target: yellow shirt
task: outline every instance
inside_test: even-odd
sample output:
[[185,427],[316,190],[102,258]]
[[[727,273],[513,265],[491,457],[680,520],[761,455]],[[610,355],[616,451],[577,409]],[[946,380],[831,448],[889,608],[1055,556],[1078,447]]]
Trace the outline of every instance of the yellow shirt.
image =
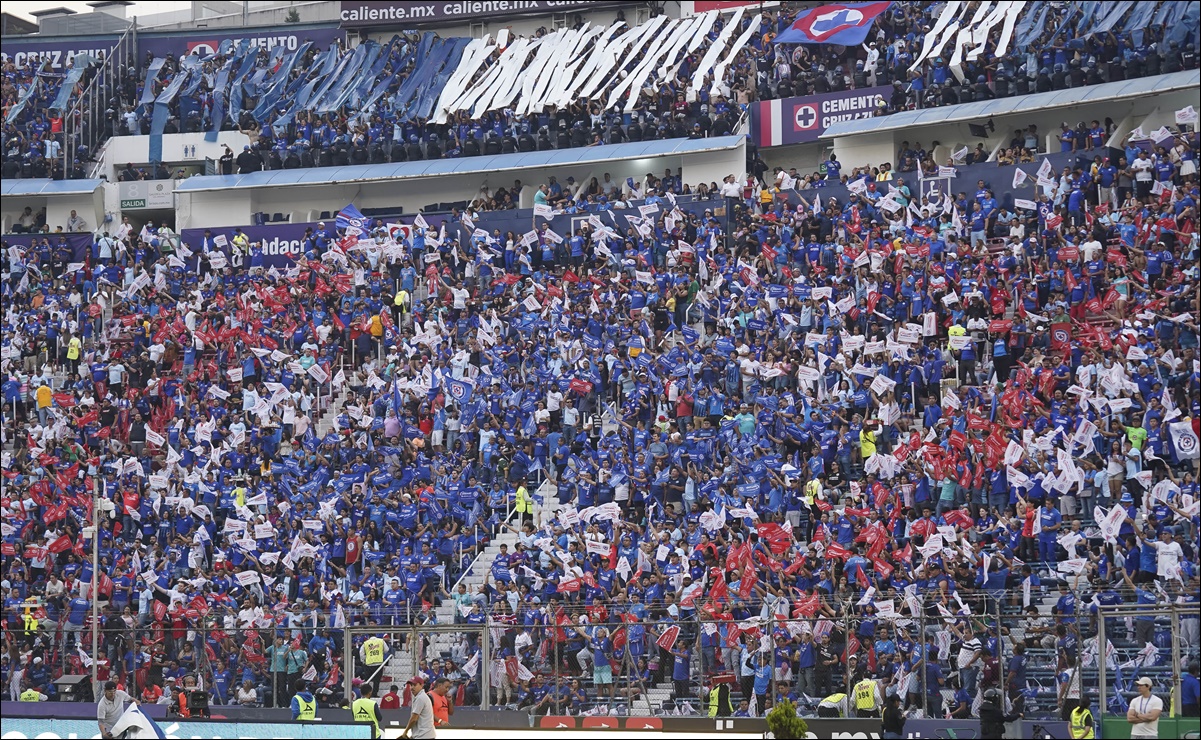
[[861,457],[865,460],[876,452],[875,441],[875,433],[866,429],[861,429],[860,434]]
[[37,406],[39,409],[43,408],[47,408],[51,406],[53,393],[48,385],[43,384],[36,391]]

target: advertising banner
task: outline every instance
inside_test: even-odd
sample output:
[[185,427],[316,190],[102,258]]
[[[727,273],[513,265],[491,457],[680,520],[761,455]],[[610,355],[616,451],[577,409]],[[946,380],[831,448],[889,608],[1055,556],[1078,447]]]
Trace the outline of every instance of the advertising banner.
[[410,0],[342,0],[340,14],[342,27],[389,26],[401,24],[411,25],[465,21],[483,18],[495,19],[511,16],[534,15],[598,9],[621,4],[616,2],[600,2],[592,0],[462,0],[455,2],[414,2]]
[[5,63],[12,62],[18,67],[22,67],[31,62],[41,64],[48,60],[56,72],[64,70],[77,54],[86,54],[98,59],[106,58],[111,49],[115,46],[118,39],[116,35],[95,36],[40,40],[4,39],[0,51],[0,59]]
[[[252,46],[270,50],[280,46],[292,52],[310,40],[318,50],[324,50],[336,41],[344,39],[345,31],[335,26],[283,26],[257,29],[206,29],[184,33],[159,34],[138,33],[139,58],[143,58],[149,52],[156,57],[165,57],[170,53],[177,57],[190,54],[211,55],[218,50],[222,42],[228,39],[233,41],[235,46],[244,38],[248,38]],[[250,30],[259,33],[246,33]]]
[[[372,725],[364,723],[337,724],[324,722],[312,723],[261,723],[184,720],[158,720],[159,725],[170,738],[257,738],[270,739],[286,737],[302,740],[319,740],[338,738],[370,740],[373,732]],[[84,738],[99,737],[96,720],[68,719],[44,719],[12,718],[5,716],[3,738],[17,740],[25,738]]]
[[981,738],[981,724],[979,720],[912,719],[905,721],[905,734],[907,738],[938,738],[942,739],[971,740],[975,738]]
[[[236,228],[240,228],[251,243],[259,242],[262,246],[264,270],[273,267],[279,270],[288,269],[303,252],[302,242],[307,228],[317,229],[317,222],[304,223],[277,223],[258,226],[226,227],[211,228],[212,237],[225,236],[227,243],[232,241]],[[204,228],[182,229],[180,241],[198,253],[204,237]],[[401,224],[401,235],[408,237],[408,230],[414,217],[404,216],[384,220]],[[427,220],[432,229],[439,229],[443,218],[430,216]],[[239,268],[242,264],[241,255],[231,255],[227,247],[231,265]],[[335,230],[332,219],[326,222],[331,233]]]
[[817,141],[832,124],[841,121],[873,117],[880,106],[886,104],[892,89],[886,85],[871,88],[753,103],[751,107],[751,130],[753,139],[758,146],[764,147],[799,144]]

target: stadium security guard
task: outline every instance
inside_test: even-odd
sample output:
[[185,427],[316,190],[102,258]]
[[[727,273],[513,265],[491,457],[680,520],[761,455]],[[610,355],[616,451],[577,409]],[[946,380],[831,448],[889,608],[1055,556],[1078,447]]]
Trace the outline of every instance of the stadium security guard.
[[525,486],[519,484],[516,491],[515,498],[515,509],[518,515],[519,521],[523,522],[532,517],[533,507],[533,502],[529,495]]
[[384,640],[374,634],[366,640],[360,648],[359,655],[364,667],[365,677],[373,676],[370,682],[373,691],[377,689],[380,678],[379,669],[387,656],[388,648]]
[[859,717],[879,717],[879,712],[877,699],[878,685],[876,681],[866,676],[854,685],[853,692],[856,712]]
[[724,683],[714,683],[708,694],[708,717],[712,718],[721,717],[728,717],[733,715],[734,711],[730,698],[729,684]]
[[297,692],[293,698],[291,706],[293,720],[306,721],[311,721],[316,719],[316,715],[317,703],[315,698],[309,689],[307,682],[300,682]]
[[377,739],[380,735],[380,727],[382,719],[378,705],[372,697],[374,692],[370,683],[364,683],[360,688],[363,697],[354,700],[351,707],[352,715],[355,722],[372,722],[373,730],[372,737]]
[[1069,726],[1069,731],[1070,737],[1074,740],[1092,740],[1095,736],[1094,724],[1091,710],[1086,706],[1078,706],[1070,713]]
[[819,702],[817,710],[819,718],[842,718],[846,716],[848,704],[848,695],[844,693],[836,693],[828,696]]

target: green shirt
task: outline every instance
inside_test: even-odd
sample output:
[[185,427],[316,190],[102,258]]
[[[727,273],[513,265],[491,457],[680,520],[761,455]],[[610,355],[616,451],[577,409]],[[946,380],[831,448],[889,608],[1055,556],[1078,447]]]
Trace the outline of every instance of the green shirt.
[[1134,427],[1126,426],[1124,428],[1128,439],[1134,448],[1141,450],[1147,437],[1147,431],[1141,427]]
[[755,429],[755,416],[749,413],[735,415],[735,420],[738,424],[740,433],[746,435],[752,434]]
[[266,657],[270,658],[271,672],[286,672],[287,668],[287,657],[289,652],[289,648],[286,644],[278,647],[274,645],[269,646],[265,652]]

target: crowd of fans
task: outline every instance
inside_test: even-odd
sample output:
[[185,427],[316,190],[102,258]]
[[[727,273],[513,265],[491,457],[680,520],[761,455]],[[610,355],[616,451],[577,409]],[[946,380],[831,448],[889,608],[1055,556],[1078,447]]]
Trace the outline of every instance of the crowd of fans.
[[[485,192],[443,230],[420,226],[398,243],[382,224],[320,223],[293,266],[265,268],[261,247],[242,236],[184,244],[168,229],[102,229],[81,263],[31,207],[17,220],[21,231],[49,233],[30,249],[3,245],[3,491],[0,542],[4,642],[0,673],[12,699],[29,690],[56,699],[55,677],[90,670],[150,703],[205,690],[213,703],[285,706],[300,687],[328,706],[344,702],[344,626],[434,625],[445,602],[463,627],[445,655],[427,650],[417,668],[426,679],[452,678],[457,703],[478,702],[486,670],[497,702],[540,712],[638,711],[655,684],[671,681],[676,709],[762,715],[778,697],[847,715],[860,697],[828,700],[867,679],[910,711],[961,717],[996,687],[1014,712],[1060,712],[1095,695],[1080,685],[1088,651],[1098,661],[1096,605],[1185,604],[1178,637],[1186,660],[1198,656],[1198,275],[1196,132],[1152,144],[1128,138],[1119,162],[1106,159],[1112,121],[1062,126],[1059,148],[1096,157],[1048,177],[1030,209],[1003,206],[988,181],[953,196],[913,194],[918,175],[989,158],[984,146],[948,163],[905,141],[894,164],[844,170],[834,155],[809,176],[755,162],[749,180],[684,184],[678,175],[539,183],[532,201],[556,215],[590,215],[573,233],[556,233],[546,217],[527,235],[488,229],[489,211],[516,208],[522,185]],[[387,95],[372,109],[221,122],[249,133],[251,145],[220,160],[224,172],[435,158],[732,133],[746,104],[763,99],[893,84],[887,111],[1049,90],[1197,68],[1193,44],[1174,46],[1159,29],[1078,37],[1054,16],[1030,48],[965,64],[961,83],[939,57],[907,73],[932,10],[898,1],[863,48],[772,45],[795,11],[765,12],[768,30],[745,48],[717,94],[682,83],[706,47],[680,66],[680,85],[641,90],[634,114],[607,113],[591,100],[521,118],[503,110],[441,126],[404,118]],[[65,141],[49,69],[4,67],[4,177],[62,177],[62,146],[77,173],[88,153]],[[125,75],[103,118],[106,135],[147,133],[150,115],[138,112],[149,61]],[[209,130],[219,57],[205,61],[193,102],[175,102],[166,132]],[[1155,620],[1107,623],[1107,635],[1148,665],[1165,660]],[[1031,126],[1002,147],[995,176],[1009,182],[1013,164],[1036,161],[1046,140]],[[514,532],[475,593],[454,583],[499,532]],[[1050,698],[1025,676],[1039,667],[1058,676]],[[10,121],[8,114],[36,74],[46,83]],[[695,208],[688,197],[725,199],[725,215]],[[99,573],[83,530],[99,520]],[[181,70],[170,58],[152,83],[157,93]],[[496,629],[493,655],[480,655],[482,626]],[[93,655],[91,611],[99,603],[101,642]],[[264,73],[280,59],[264,51],[254,63]],[[130,165],[121,179],[150,177]]]
[[[247,72],[240,111],[232,113],[228,93],[213,94],[225,56],[218,54],[203,61],[187,89],[170,102],[164,133],[209,131],[216,110],[223,118],[217,129],[246,131],[251,140],[244,152],[229,151],[220,163],[224,173],[435,159],[588,146],[655,139],[716,137],[734,132],[747,105],[755,101],[892,85],[883,113],[1077,87],[1197,68],[1195,43],[1170,40],[1172,29],[1155,25],[1134,31],[1085,34],[1087,17],[1073,7],[1050,7],[1041,35],[1021,47],[1012,44],[1004,56],[993,55],[999,34],[990,37],[988,51],[955,72],[950,69],[951,49],[909,69],[940,6],[898,1],[877,21],[869,42],[861,46],[772,44],[772,40],[795,19],[798,8],[763,12],[761,29],[736,57],[724,79],[692,86],[692,73],[729,18],[715,22],[705,42],[681,59],[674,81],[649,83],[640,90],[632,113],[604,109],[605,90],[560,109],[547,109],[520,116],[511,107],[487,112],[477,119],[457,110],[445,125],[413,117],[410,97],[398,94],[421,60],[413,58],[418,36],[385,48],[387,56],[371,69],[376,74],[364,90],[388,81],[381,98],[363,108],[347,106],[327,114],[297,108],[289,96],[272,105],[258,105],[279,82],[271,75],[282,66],[280,53],[261,50]],[[4,66],[4,177],[63,177],[62,146],[69,149],[67,177],[82,177],[91,152],[77,142],[63,142],[62,111],[49,108],[70,65],[60,73],[33,61],[18,69],[11,59]],[[150,133],[152,106],[141,102],[167,88],[177,75],[188,74],[179,58],[167,57],[151,81],[152,91],[143,90],[153,59],[147,58],[114,71],[116,93],[99,119],[104,136]],[[288,92],[298,94],[299,84],[333,65],[314,64],[323,50],[312,48],[294,65],[282,65],[289,75]],[[36,76],[43,82],[14,118],[7,115]],[[752,22],[752,14],[744,15],[739,33]],[[80,87],[96,72],[88,71]]]
[[[496,628],[495,701],[546,711],[565,702],[581,712],[638,706],[651,684],[672,679],[679,705],[700,708],[697,678],[707,687],[733,676],[740,712],[764,713],[774,696],[795,695],[806,708],[867,676],[914,711],[959,713],[989,687],[1048,710],[1024,677],[1026,644],[1063,676],[1062,705],[1071,700],[1075,660],[1096,630],[1089,603],[1197,603],[1196,462],[1172,425],[1198,428],[1196,174],[1170,162],[1159,188],[1112,184],[1074,168],[1034,210],[1006,223],[987,183],[949,199],[915,198],[901,181],[855,179],[847,201],[733,181],[712,186],[726,200],[727,216],[690,212],[678,176],[624,183],[617,207],[568,233],[478,236],[488,214],[460,214],[445,232],[420,227],[398,244],[382,228],[321,224],[293,267],[264,269],[259,248],[243,236],[183,245],[165,228],[100,232],[87,261],[72,264],[36,249],[4,248],[4,677],[14,698],[29,686],[54,697],[53,677],[100,660],[102,676],[153,702],[191,681],[219,703],[286,703],[299,681],[330,705],[343,698],[342,626],[431,624],[439,603],[454,602],[458,622]],[[422,673],[458,679],[460,702],[480,695],[479,632],[463,631],[447,657],[432,654]],[[521,534],[496,560],[477,594],[449,587],[475,553],[508,525]],[[1046,623],[1019,632],[996,612],[1033,607],[1057,584],[1062,595]],[[1116,623],[1107,633],[1138,648],[1156,639],[1154,622]],[[100,574],[93,572],[87,539],[94,494],[99,496]],[[103,622],[99,656],[88,640],[94,581]],[[1197,650],[1196,618],[1185,617],[1180,635],[1186,657]],[[559,210],[569,203],[550,184],[534,200]],[[1126,512],[1109,537],[1094,510]]]

